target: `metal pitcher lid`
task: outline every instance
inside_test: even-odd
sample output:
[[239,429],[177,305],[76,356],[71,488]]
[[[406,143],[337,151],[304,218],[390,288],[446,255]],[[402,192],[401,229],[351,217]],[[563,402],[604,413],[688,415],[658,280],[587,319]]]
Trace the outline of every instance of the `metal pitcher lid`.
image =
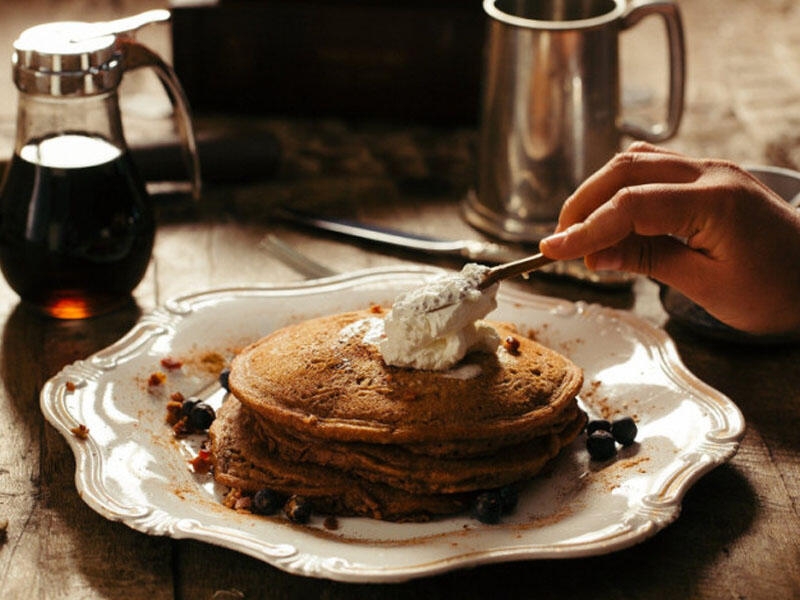
[[120,82],[124,68],[122,54],[118,42],[119,36],[129,36],[147,24],[165,21],[171,17],[169,11],[164,9],[153,9],[128,17],[102,22],[92,23],[69,21],[40,24],[25,30],[14,43],[14,53],[12,58],[14,82],[22,92],[58,96],[76,96],[97,94],[114,90]]
[[66,21],[38,25],[25,30],[14,43],[14,53],[12,58],[14,81],[20,90],[29,93],[59,96],[98,94],[116,88],[122,76],[121,60],[116,48],[116,34],[97,34],[96,23]]

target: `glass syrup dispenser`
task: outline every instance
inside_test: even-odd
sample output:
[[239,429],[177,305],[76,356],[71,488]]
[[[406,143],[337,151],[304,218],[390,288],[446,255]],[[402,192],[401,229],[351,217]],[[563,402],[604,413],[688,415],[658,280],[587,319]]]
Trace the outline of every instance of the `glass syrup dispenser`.
[[25,303],[54,318],[84,318],[108,312],[130,302],[131,293],[146,273],[153,247],[155,224],[151,201],[136,170],[124,138],[117,91],[125,71],[141,67],[153,67],[173,103],[196,198],[200,192],[199,162],[187,101],[173,70],[152,51],[135,41],[132,34],[141,26],[170,18],[167,10],[153,10],[128,18],[102,23],[66,22],[47,23],[25,30],[14,43],[13,78],[19,92],[15,149],[0,191],[0,267],[7,281]]

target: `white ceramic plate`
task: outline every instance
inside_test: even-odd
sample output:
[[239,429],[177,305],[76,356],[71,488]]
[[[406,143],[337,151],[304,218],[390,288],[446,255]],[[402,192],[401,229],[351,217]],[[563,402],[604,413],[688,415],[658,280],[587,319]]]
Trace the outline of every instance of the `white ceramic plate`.
[[[697,380],[681,363],[666,333],[625,312],[500,289],[498,309],[490,317],[514,322],[585,368],[585,382],[581,401],[591,416],[633,415],[639,424],[638,442],[607,463],[590,462],[582,436],[555,461],[554,468],[525,487],[515,512],[498,525],[483,525],[467,515],[423,524],[396,524],[358,518],[339,518],[336,530],[326,529],[320,516],[304,527],[290,524],[284,517],[259,517],[222,507],[222,493],[208,475],[196,475],[188,466],[203,437],[175,439],[165,422],[166,400],[171,392],[202,396],[217,405],[225,395],[217,383],[217,372],[239,347],[285,324],[318,315],[391,302],[397,294],[441,272],[431,268],[396,268],[365,271],[291,286],[216,290],[178,298],[143,318],[123,339],[95,355],[66,367],[43,387],[40,400],[44,416],[66,437],[76,457],[76,484],[82,498],[101,515],[146,533],[201,540],[246,553],[291,573],[346,581],[371,582],[397,581],[497,561],[596,555],[627,547],[648,538],[677,518],[684,493],[699,477],[734,454],[744,430],[743,415],[729,399]],[[148,377],[159,370],[168,375],[163,385],[149,386]],[[167,356],[182,361],[181,369],[167,370],[160,363]],[[87,439],[80,439],[71,430],[81,423],[89,428]]]

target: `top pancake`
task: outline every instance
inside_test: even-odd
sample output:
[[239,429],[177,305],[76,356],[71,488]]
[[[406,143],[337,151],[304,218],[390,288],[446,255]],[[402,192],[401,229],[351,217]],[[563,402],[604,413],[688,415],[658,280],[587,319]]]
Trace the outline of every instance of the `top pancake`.
[[496,353],[474,352],[448,371],[424,371],[386,365],[375,343],[365,340],[365,334],[373,335],[384,315],[365,310],[316,318],[279,329],[244,349],[232,362],[229,380],[230,391],[248,408],[269,421],[318,440],[358,441],[376,443],[441,443],[449,441],[484,440],[504,435],[522,439],[559,419],[562,412],[570,408],[582,384],[582,371],[565,357],[519,334],[512,325],[491,322],[503,339],[511,335],[519,341],[518,351],[508,351],[502,343]]

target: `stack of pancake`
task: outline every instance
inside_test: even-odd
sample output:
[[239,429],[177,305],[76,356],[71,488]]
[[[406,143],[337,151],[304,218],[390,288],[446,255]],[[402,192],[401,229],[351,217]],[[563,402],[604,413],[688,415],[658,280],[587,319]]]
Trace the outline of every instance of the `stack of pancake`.
[[282,328],[244,349],[232,362],[229,380],[230,392],[209,432],[216,480],[248,494],[266,488],[288,495],[303,495],[319,513],[363,516],[394,521],[423,520],[464,510],[479,492],[522,482],[537,473],[581,432],[586,420],[575,399],[582,384],[582,371],[563,356],[518,333],[511,325],[491,322],[505,342],[494,353],[474,352],[448,371],[428,371],[386,366],[375,342],[381,332],[383,314],[373,309],[318,318]]

